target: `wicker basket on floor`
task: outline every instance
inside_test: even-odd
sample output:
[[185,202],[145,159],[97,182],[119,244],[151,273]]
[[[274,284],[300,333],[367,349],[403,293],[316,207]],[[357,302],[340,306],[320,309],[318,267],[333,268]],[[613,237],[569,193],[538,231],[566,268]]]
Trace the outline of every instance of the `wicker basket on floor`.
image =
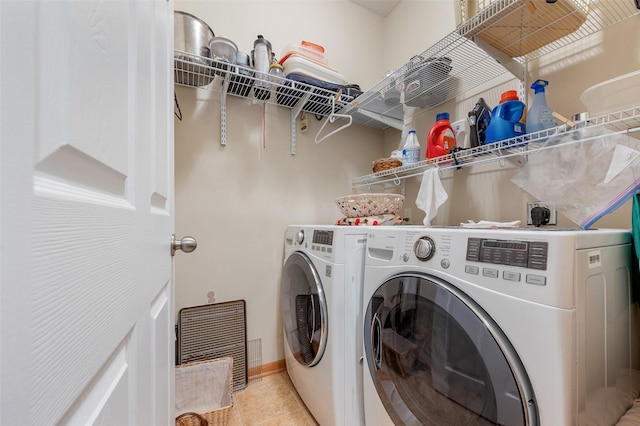
[[197,413],[193,412],[187,412],[180,415],[176,418],[176,426],[208,426],[209,424],[208,420],[201,415]]
[[229,357],[179,365],[175,367],[176,381],[176,426],[222,426],[227,425],[233,403],[232,398],[233,374],[233,359]]

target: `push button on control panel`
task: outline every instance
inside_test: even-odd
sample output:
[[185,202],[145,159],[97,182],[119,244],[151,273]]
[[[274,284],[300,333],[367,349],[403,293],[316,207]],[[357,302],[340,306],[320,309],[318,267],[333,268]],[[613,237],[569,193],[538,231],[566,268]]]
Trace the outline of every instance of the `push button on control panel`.
[[526,277],[526,281],[529,285],[530,284],[545,286],[546,284],[546,277],[544,276],[531,274],[527,274]]
[[517,272],[509,271],[503,271],[503,278],[506,280],[510,281],[519,282],[521,279],[521,274]]
[[493,278],[497,278],[499,277],[499,273],[497,269],[489,268],[483,268],[483,276]]
[[467,265],[465,267],[465,272],[474,275],[478,275],[479,273],[479,266]]

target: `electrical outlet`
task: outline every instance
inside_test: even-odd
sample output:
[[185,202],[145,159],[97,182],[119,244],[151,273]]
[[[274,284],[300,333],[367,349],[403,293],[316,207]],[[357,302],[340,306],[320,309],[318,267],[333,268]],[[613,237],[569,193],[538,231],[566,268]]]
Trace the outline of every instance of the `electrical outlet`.
[[545,203],[538,201],[534,202],[527,202],[527,208],[526,212],[527,216],[527,225],[534,225],[531,216],[531,210],[535,207],[545,207],[549,209],[550,213],[549,222],[545,225],[557,225],[557,212],[555,208]]
[[412,213],[412,209],[404,209],[403,219],[408,223],[412,222],[411,221]]

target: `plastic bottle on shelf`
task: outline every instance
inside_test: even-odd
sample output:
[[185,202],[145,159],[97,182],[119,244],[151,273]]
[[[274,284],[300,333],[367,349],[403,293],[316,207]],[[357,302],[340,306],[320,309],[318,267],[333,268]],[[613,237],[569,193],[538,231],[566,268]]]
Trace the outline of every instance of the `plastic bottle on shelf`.
[[463,149],[470,148],[470,124],[468,118],[464,118],[455,122],[451,123],[452,128],[454,131],[456,142],[456,146]]
[[283,79],[285,76],[282,65],[277,62],[272,62],[269,69],[269,79],[272,84],[276,87],[283,84]]
[[448,154],[456,145],[456,140],[454,131],[451,125],[448,112],[437,113],[436,122],[429,132],[426,150],[426,158],[429,159],[439,157]]
[[271,43],[259,34],[254,42],[254,48],[252,52],[252,60],[256,74],[256,78],[254,86],[254,95],[257,99],[262,100],[268,99],[270,96],[270,85],[268,75],[270,65],[272,61],[272,50]]
[[486,130],[486,144],[523,135],[526,133],[526,115],[527,117],[526,105],[520,101],[515,90],[509,90],[502,94],[499,104],[493,109],[490,122]]
[[405,165],[420,162],[420,145],[415,130],[410,130],[408,134],[402,147],[402,159],[403,165]]
[[549,81],[538,79],[530,86],[535,92],[534,99],[530,108],[527,113],[526,124],[527,133],[532,133],[555,127],[557,126],[557,122],[553,116],[553,111],[547,106],[545,91],[545,87],[549,85]]

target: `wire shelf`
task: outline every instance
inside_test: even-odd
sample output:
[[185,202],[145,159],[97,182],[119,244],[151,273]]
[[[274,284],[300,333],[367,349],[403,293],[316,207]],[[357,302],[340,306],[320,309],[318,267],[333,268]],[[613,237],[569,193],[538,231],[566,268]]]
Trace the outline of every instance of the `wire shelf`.
[[174,53],[174,80],[175,84],[203,89],[274,104],[289,108],[299,108],[304,111],[321,116],[326,116],[339,111],[347,105],[355,97],[339,90],[332,90],[283,77],[266,74],[247,67],[195,55],[177,50]]
[[[250,68],[199,56],[176,50],[174,56],[174,83],[222,93],[221,120],[225,120],[225,100],[227,94],[282,106],[292,110],[292,154],[296,153],[294,116],[303,111],[334,119],[336,113],[351,117],[353,123],[381,129],[388,127],[402,128],[405,106],[430,109],[509,72],[523,80],[525,67],[528,62],[640,14],[632,0],[559,0],[551,4],[537,0],[458,0],[464,9],[471,2],[475,2],[481,9],[472,16],[462,13],[463,22],[452,32],[420,54],[414,56],[409,62],[364,93],[346,87],[333,90],[258,72]],[[476,165],[480,157],[497,152],[503,157],[510,155],[501,144],[500,149],[489,145],[483,147],[482,152],[457,152],[455,160],[463,163],[469,156]],[[535,24],[512,25],[513,20],[523,19],[531,9],[535,5]],[[226,133],[222,130],[221,144],[226,144]],[[405,173],[404,167],[395,172]]]
[[[640,14],[632,0],[559,0],[553,4],[530,0],[478,0],[483,8],[438,42],[413,58],[401,68],[352,101],[341,113],[353,115],[355,123],[376,127],[402,124],[404,117],[404,105],[428,109],[437,106],[508,72],[524,80],[524,67],[528,62],[620,22]],[[528,5],[537,4],[535,15],[538,19],[537,26],[510,25],[511,21],[528,13]],[[473,0],[461,0],[462,4]]]
[[[402,180],[421,175],[429,168],[437,167],[442,171],[467,167],[508,159],[514,161],[518,164],[522,165],[528,156],[547,149],[555,149],[578,143],[586,143],[597,140],[603,136],[622,133],[635,134],[640,132],[640,105],[613,113],[590,118],[586,121],[576,122],[573,127],[566,124],[538,132],[512,138],[473,148],[465,149],[439,157],[355,178],[351,181],[354,192],[371,192],[373,186],[378,186],[388,189],[400,185]],[[562,140],[570,140],[560,143],[554,143],[553,136],[570,136]],[[584,138],[583,131],[586,127],[590,129],[589,136]]]

